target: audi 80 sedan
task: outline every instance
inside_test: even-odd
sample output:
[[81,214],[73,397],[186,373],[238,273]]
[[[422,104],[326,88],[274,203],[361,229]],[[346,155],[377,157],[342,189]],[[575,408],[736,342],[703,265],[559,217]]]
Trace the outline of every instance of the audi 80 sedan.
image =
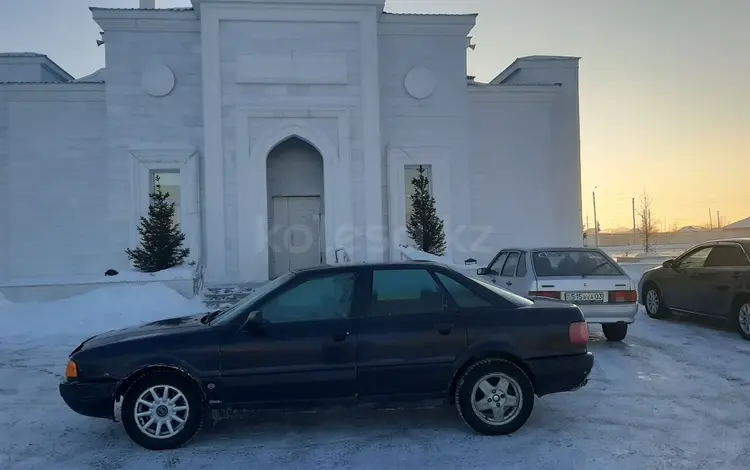
[[439,263],[396,263],[325,266],[287,273],[257,289],[232,308],[201,315],[170,319],[106,333],[88,339],[72,351],[59,392],[73,411],[86,416],[120,420],[130,438],[143,447],[155,450],[175,448],[188,442],[213,414],[273,408],[315,408],[371,402],[383,405],[441,399],[455,406],[464,422],[478,433],[487,435],[510,434],[524,425],[531,413],[536,397],[578,389],[586,384],[595,359],[587,349],[588,329],[579,307],[555,300],[528,300],[480,280],[471,279]]

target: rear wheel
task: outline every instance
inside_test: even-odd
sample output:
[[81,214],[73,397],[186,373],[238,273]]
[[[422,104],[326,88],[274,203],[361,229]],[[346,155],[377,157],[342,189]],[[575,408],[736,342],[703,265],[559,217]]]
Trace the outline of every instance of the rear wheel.
[[662,319],[669,315],[669,311],[661,296],[660,291],[656,285],[652,283],[646,285],[643,294],[644,302],[648,316],[655,319]]
[[735,327],[743,338],[750,341],[750,298],[745,297],[740,299],[734,303],[733,313],[732,316]]
[[182,446],[195,436],[203,424],[204,416],[203,401],[196,384],[178,372],[166,371],[153,371],[144,375],[135,381],[124,394],[122,409],[122,422],[127,433],[133,441],[145,448],[152,450],[172,449]]
[[455,391],[455,402],[459,413],[466,424],[479,434],[490,435],[498,435],[509,434],[521,428],[527,421],[532,411],[534,403],[533,385],[526,373],[515,364],[503,359],[491,358],[478,361],[469,367],[460,379]]
[[608,341],[622,341],[626,337],[628,329],[628,324],[620,322],[621,323],[614,323],[602,324],[603,333]]

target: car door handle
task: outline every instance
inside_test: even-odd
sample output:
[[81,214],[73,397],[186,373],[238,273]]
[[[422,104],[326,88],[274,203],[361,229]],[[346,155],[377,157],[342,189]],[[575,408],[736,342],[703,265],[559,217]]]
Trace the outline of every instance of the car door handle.
[[508,286],[511,286],[512,284],[512,282],[508,280],[505,284]]
[[436,330],[441,334],[445,335],[450,334],[454,326],[455,325],[451,323],[448,323],[444,324],[440,324],[436,325]]
[[349,335],[351,333],[347,332],[343,332],[343,333],[334,334],[332,337],[333,341],[340,342],[344,341]]

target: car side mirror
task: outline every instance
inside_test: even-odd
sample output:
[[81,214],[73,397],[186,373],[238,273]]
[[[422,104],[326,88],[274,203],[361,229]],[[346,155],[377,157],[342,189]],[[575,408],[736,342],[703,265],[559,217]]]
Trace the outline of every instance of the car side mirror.
[[484,267],[480,268],[478,268],[476,272],[477,274],[478,275],[487,275],[488,273],[488,269]]
[[261,326],[266,323],[260,310],[255,310],[250,312],[247,317],[241,328],[242,331],[247,332],[257,330]]
[[668,259],[663,262],[662,265],[665,268],[670,268],[674,267],[674,259]]

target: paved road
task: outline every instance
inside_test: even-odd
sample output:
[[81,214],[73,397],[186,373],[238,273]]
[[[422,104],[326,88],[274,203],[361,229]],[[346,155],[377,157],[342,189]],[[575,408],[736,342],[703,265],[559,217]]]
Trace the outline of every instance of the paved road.
[[73,339],[58,338],[39,344],[0,336],[0,468],[7,470],[112,470],[268,468],[301,469],[485,469],[593,470],[622,469],[750,469],[750,431],[746,423],[750,404],[750,344],[732,333],[682,320],[656,321],[641,315],[624,344],[607,344],[595,326],[591,350],[596,354],[596,367],[588,386],[576,392],[539,399],[528,425],[511,437],[484,437],[471,434],[451,408],[402,411],[354,411],[288,415],[273,413],[225,422],[195,438],[186,448],[161,453],[145,451],[130,442],[119,424],[79,416],[68,410],[57,395],[56,384]]

